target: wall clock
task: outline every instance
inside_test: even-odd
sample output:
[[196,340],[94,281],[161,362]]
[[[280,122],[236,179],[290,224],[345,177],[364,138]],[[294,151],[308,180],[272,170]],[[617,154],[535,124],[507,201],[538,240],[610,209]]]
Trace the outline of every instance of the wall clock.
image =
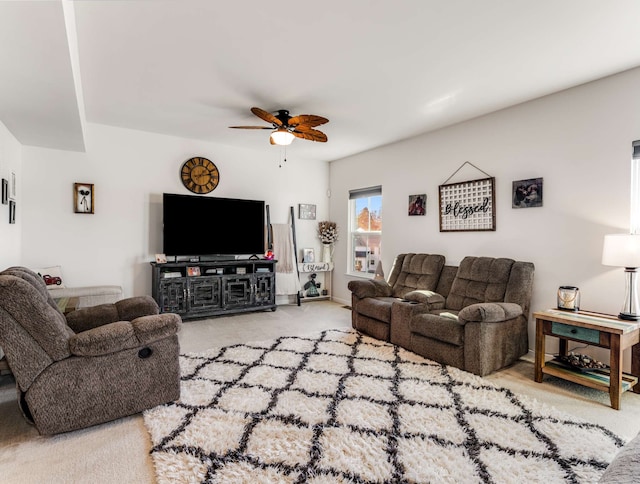
[[208,159],[203,157],[192,157],[183,164],[181,170],[181,178],[182,182],[187,189],[194,193],[201,194],[211,193],[219,184],[219,171],[215,164]]

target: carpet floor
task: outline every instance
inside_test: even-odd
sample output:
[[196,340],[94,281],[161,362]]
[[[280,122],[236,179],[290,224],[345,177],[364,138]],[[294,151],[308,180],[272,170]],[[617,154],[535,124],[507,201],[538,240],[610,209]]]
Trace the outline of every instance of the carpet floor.
[[382,483],[409,482],[501,483],[532,482],[595,482],[626,440],[606,428],[559,411],[469,373],[427,360],[400,348],[359,334],[347,327],[322,331],[308,336],[285,336],[263,341],[236,344],[181,356],[182,390],[181,400],[146,411],[142,417],[151,437],[151,453],[158,483],[189,482],[321,483],[336,482]]

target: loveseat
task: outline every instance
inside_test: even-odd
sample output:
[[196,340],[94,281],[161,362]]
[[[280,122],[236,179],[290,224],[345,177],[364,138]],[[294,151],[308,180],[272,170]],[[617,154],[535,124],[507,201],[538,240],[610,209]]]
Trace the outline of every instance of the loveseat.
[[355,329],[381,340],[385,340],[433,360],[483,376],[512,363],[528,351],[528,319],[534,272],[534,264],[505,258],[465,257],[459,267],[444,265],[444,256],[429,254],[400,254],[396,259],[388,281],[380,280],[350,281],[348,286],[352,293],[352,324]]

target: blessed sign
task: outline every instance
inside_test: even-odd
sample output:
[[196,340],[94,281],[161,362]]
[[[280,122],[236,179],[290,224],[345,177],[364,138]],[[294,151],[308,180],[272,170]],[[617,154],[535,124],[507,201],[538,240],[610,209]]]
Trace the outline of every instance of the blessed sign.
[[440,232],[453,231],[495,231],[495,225],[495,177],[476,180],[439,186],[439,204]]

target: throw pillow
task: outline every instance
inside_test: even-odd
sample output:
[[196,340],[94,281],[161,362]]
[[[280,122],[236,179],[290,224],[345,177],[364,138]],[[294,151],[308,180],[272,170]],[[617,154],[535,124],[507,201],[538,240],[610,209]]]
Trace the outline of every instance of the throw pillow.
[[64,281],[62,274],[61,266],[53,266],[37,269],[32,270],[42,277],[48,289],[57,288],[65,288]]

